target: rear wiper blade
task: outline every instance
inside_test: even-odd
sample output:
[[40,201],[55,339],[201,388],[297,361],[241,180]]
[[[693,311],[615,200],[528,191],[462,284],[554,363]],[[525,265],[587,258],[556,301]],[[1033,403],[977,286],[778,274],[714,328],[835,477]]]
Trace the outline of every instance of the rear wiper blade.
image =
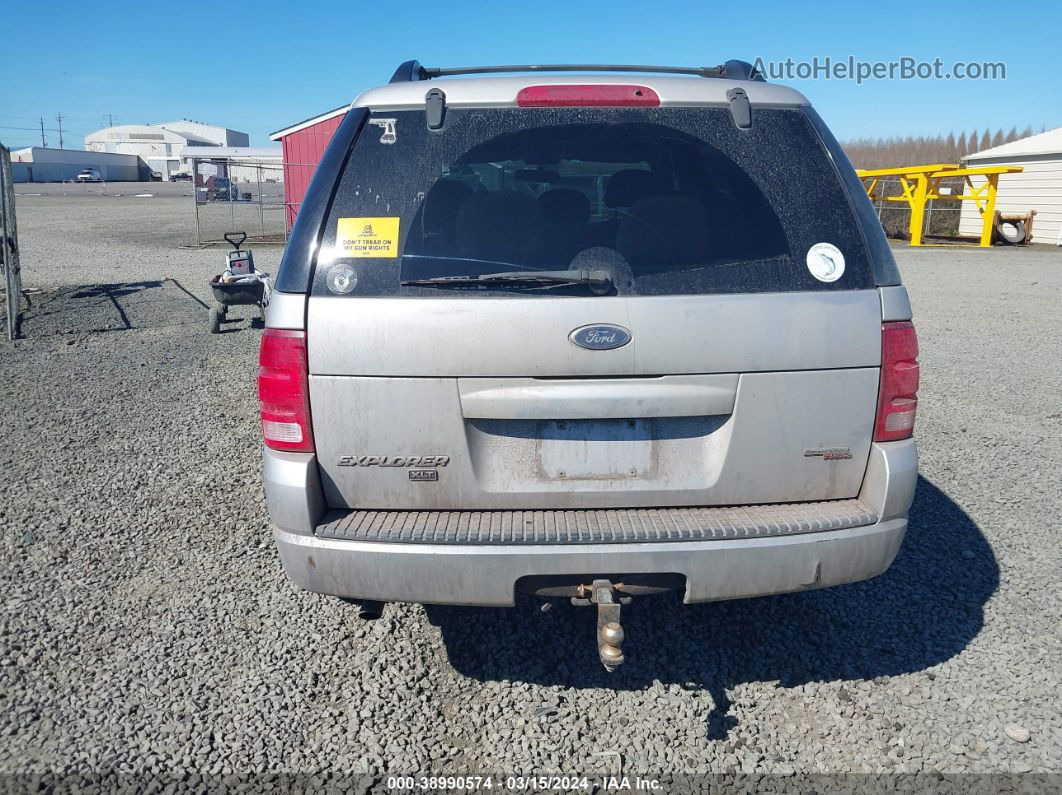
[[439,286],[469,284],[487,285],[500,284],[519,286],[533,286],[571,284],[587,284],[596,294],[603,294],[611,288],[612,284],[611,276],[604,270],[580,269],[576,270],[542,271],[516,271],[477,275],[459,275],[407,280],[400,282],[404,286]]

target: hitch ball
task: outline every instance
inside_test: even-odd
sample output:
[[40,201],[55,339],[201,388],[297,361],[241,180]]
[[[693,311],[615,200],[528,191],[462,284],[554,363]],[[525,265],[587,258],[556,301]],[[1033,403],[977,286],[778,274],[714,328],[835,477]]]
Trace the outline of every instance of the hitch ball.
[[612,646],[618,646],[622,645],[624,638],[624,631],[621,625],[615,622],[609,622],[602,627],[601,634],[602,641]]

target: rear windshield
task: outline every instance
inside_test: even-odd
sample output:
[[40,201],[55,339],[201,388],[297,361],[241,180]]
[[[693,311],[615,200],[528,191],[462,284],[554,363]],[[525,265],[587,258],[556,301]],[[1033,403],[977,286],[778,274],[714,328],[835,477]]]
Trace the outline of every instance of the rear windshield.
[[[752,130],[737,130],[727,108],[575,108],[447,109],[443,130],[428,130],[424,111],[374,112],[363,129],[344,168],[327,223],[314,280],[315,295],[442,297],[586,295],[589,288],[565,274],[605,273],[609,278],[599,294],[650,295],[853,289],[875,286],[865,244],[838,174],[806,117],[799,109],[755,109]],[[544,280],[524,277],[543,272],[563,277]],[[479,278],[504,273],[505,282]]]

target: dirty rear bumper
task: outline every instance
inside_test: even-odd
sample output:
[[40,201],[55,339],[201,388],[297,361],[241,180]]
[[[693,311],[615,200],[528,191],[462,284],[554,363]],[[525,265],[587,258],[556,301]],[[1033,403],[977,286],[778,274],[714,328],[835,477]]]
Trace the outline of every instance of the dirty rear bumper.
[[389,543],[376,541],[356,541],[319,537],[313,530],[324,506],[292,502],[296,495],[315,492],[316,463],[290,454],[265,459],[266,488],[274,523],[274,534],[287,575],[302,587],[312,591],[361,599],[446,604],[512,606],[518,579],[538,575],[648,574],[677,573],[686,577],[685,601],[691,603],[803,590],[868,579],[886,570],[896,555],[904,535],[917,476],[917,454],[914,440],[873,445],[859,499],[879,517],[875,523],[851,528],[772,537],[643,543],[515,545]]
[[608,573],[679,573],[686,577],[686,603],[755,596],[822,587],[870,578],[884,571],[895,558],[908,523],[904,517],[857,528],[764,539],[571,546],[462,546],[338,541],[274,530],[285,570],[296,583],[311,591],[374,600],[448,604],[507,606],[514,604],[515,583],[525,576]]

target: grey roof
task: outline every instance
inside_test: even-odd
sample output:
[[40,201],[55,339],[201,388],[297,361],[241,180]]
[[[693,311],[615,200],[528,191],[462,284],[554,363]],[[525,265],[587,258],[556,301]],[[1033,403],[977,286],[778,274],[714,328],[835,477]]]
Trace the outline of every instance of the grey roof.
[[1037,155],[1056,156],[1062,154],[1062,126],[1042,133],[1017,140],[968,155],[962,159],[966,161],[988,161],[998,158],[1025,157]]

